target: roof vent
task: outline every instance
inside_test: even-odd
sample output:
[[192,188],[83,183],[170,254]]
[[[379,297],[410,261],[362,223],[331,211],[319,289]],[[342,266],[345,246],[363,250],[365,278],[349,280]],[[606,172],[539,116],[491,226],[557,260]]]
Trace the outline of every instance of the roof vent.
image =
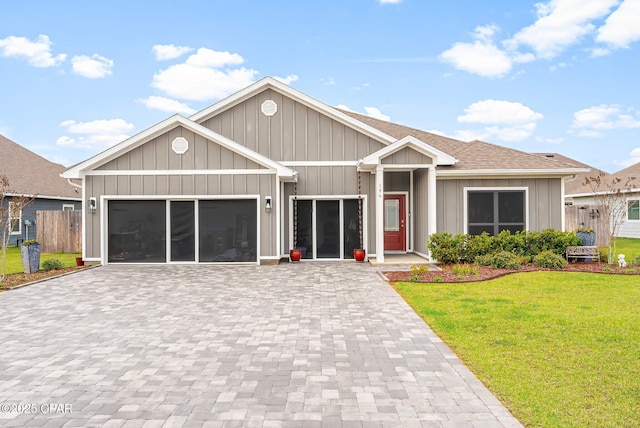
[[277,104],[272,100],[265,100],[261,106],[261,110],[264,115],[270,117],[274,115],[277,111]]
[[188,147],[189,145],[187,140],[183,137],[176,137],[172,142],[172,149],[176,154],[180,154],[181,155],[187,152],[188,151]]

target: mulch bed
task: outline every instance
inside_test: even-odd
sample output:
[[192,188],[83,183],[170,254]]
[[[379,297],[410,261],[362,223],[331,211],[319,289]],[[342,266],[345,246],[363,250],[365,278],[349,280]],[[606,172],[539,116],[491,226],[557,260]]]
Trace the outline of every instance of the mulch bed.
[[29,274],[23,273],[10,274],[5,276],[4,280],[0,286],[0,290],[7,290],[26,283],[37,281],[57,276],[78,270],[87,268],[87,266],[78,266],[74,267],[70,267],[46,271],[40,271]]
[[629,266],[625,268],[621,268],[617,265],[594,262],[574,262],[562,269],[549,269],[541,268],[532,264],[526,265],[520,270],[499,269],[485,266],[477,266],[478,273],[469,275],[457,275],[452,272],[452,265],[440,265],[441,271],[431,271],[419,274],[420,280],[412,280],[413,273],[409,271],[389,271],[383,272],[390,282],[430,282],[453,283],[472,282],[489,280],[509,274],[522,272],[539,271],[582,272],[633,275],[640,275],[640,267],[634,266]]

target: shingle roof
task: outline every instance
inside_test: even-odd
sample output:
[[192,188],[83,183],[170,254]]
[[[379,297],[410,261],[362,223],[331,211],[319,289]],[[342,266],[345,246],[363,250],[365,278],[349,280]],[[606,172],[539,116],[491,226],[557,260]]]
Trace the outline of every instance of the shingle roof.
[[535,153],[540,156],[550,157],[568,164],[572,164],[578,167],[589,168],[591,171],[574,174],[575,176],[567,178],[565,182],[565,194],[567,195],[585,193],[590,193],[592,188],[584,184],[586,177],[597,177],[598,175],[609,176],[606,172],[565,156],[558,153]]
[[613,174],[624,182],[628,179],[635,178],[633,181],[635,188],[640,188],[640,162],[628,167]]
[[66,169],[63,165],[53,163],[1,135],[0,136],[0,174],[6,175],[9,180],[11,193],[55,197],[81,199],[80,190],[69,184],[66,179],[61,178],[60,174]]
[[492,169],[496,170],[523,169],[539,170],[576,168],[576,165],[559,160],[545,157],[481,141],[466,142],[405,126],[380,120],[353,112],[342,110],[342,112],[391,136],[399,139],[410,135],[454,157],[459,161],[455,166],[447,167],[440,167],[439,170],[483,170]]

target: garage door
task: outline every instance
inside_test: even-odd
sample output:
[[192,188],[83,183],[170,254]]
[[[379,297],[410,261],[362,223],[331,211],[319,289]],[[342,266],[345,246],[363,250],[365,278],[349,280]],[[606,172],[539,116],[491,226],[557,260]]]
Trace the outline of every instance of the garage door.
[[112,200],[108,202],[108,262],[142,262],[146,263],[187,262],[255,262],[257,258],[257,201],[253,199],[236,200]]

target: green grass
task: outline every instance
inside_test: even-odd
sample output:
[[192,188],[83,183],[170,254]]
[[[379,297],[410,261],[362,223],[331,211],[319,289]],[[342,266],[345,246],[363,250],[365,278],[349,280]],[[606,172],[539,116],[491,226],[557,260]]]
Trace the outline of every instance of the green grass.
[[623,427],[640,426],[640,295],[640,277],[581,273],[532,272],[512,275],[485,282],[461,284],[437,284],[395,283],[395,287],[414,309],[511,411],[526,426],[561,427]]
[[614,261],[618,262],[617,261],[617,254],[625,254],[625,258],[628,263],[633,261],[640,257],[640,239],[628,238],[616,238],[616,257]]
[[[18,273],[24,271],[21,257],[20,248],[14,246],[7,248],[6,268],[5,271],[6,274]],[[40,263],[48,259],[57,259],[63,262],[66,267],[76,266],[75,257],[81,257],[81,254],[75,253],[42,253],[40,257]]]

